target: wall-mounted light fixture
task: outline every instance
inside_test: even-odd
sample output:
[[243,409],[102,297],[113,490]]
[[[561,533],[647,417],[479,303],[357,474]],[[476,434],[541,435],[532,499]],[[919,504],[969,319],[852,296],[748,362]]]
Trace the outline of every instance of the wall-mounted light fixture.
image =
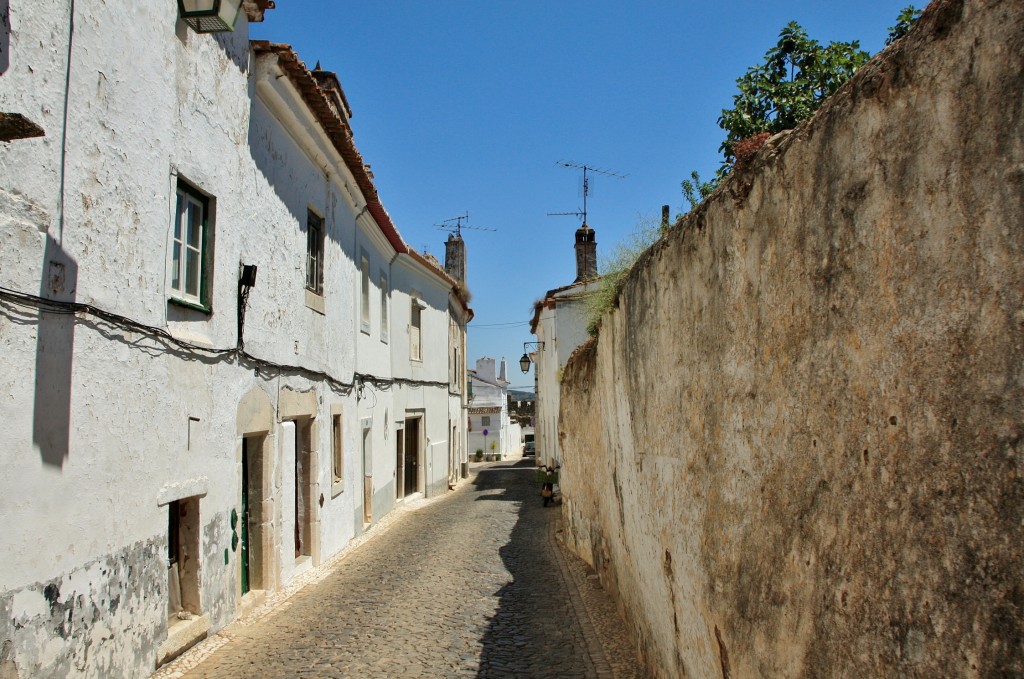
[[208,33],[233,31],[236,22],[241,9],[242,0],[178,0],[180,16],[192,29],[199,33]]
[[519,362],[521,370],[524,374],[528,373],[532,362],[533,362],[528,351],[528,345],[533,345],[535,348],[543,350],[544,346],[544,342],[524,342],[524,353]]
[[241,266],[240,281],[240,285],[247,287],[251,287],[255,286],[257,269],[257,265],[243,265]]
[[252,265],[240,264],[238,294],[237,339],[237,348],[242,349],[244,346],[244,332],[245,316],[249,294],[256,281],[257,265]]

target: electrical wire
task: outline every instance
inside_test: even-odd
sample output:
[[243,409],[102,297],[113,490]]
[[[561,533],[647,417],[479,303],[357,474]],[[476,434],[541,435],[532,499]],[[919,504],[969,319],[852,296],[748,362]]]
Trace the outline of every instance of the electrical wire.
[[521,321],[519,322],[511,322],[488,324],[473,324],[471,328],[475,329],[508,327],[529,325],[531,321]]
[[153,338],[182,350],[196,354],[207,360],[211,359],[248,364],[258,369],[276,371],[280,374],[296,375],[326,382],[336,391],[347,396],[359,385],[368,384],[381,391],[390,390],[395,384],[415,388],[427,387],[446,388],[450,396],[461,396],[458,392],[451,390],[449,382],[434,381],[397,377],[384,377],[363,373],[354,372],[352,381],[345,381],[326,372],[302,366],[280,363],[255,356],[241,347],[226,349],[210,348],[179,339],[166,330],[145,324],[125,316],[108,311],[90,304],[54,300],[0,286],[0,300],[19,307],[37,309],[46,313],[65,315],[88,314],[113,326]]

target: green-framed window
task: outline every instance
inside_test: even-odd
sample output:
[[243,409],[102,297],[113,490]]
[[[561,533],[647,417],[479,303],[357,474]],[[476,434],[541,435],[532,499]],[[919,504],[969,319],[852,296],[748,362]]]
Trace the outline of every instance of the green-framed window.
[[212,259],[211,255],[212,233],[211,199],[184,181],[179,179],[176,192],[176,206],[172,233],[170,273],[170,286],[173,299],[210,310],[210,281],[212,277]]
[[317,295],[323,295],[325,237],[322,218],[310,209],[307,214],[307,257],[306,288]]

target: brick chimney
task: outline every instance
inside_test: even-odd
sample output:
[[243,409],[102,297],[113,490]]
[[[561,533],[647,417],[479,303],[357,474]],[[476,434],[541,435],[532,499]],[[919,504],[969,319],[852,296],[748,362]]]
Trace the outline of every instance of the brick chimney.
[[465,244],[460,235],[452,233],[446,242],[445,263],[445,270],[448,275],[458,281],[465,282],[465,267],[466,263]]
[[323,70],[319,61],[310,73],[317,83],[321,91],[326,97],[327,101],[333,112],[346,122],[352,118],[352,112],[337,75],[333,72]]
[[575,246],[577,273],[576,282],[592,280],[598,277],[597,266],[597,247],[595,231],[585,223],[575,232]]

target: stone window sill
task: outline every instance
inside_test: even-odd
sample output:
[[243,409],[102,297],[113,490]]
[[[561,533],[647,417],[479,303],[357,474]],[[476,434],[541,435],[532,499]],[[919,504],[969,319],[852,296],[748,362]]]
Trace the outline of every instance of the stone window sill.
[[323,295],[321,295],[307,288],[305,291],[305,306],[322,315],[325,315],[325,304]]

